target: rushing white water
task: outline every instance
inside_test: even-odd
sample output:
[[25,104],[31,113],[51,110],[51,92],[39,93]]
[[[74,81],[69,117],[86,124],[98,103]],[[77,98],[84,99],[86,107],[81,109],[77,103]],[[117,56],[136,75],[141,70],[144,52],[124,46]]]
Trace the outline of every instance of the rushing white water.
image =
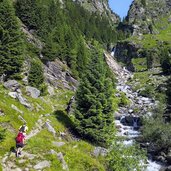
[[[134,141],[134,138],[139,136],[140,134],[140,132],[136,130],[135,131],[133,126],[126,126],[121,123],[120,120],[115,120],[115,124],[118,129],[117,136],[122,137],[128,138],[122,142],[125,146],[129,146],[133,145]],[[148,159],[146,164],[142,161],[140,161],[140,164],[144,166],[145,167],[147,168],[143,171],[159,171],[161,167],[161,165],[157,163],[150,160],[149,161]],[[137,120],[133,121],[136,122],[137,125]],[[133,125],[135,124],[134,122]]]

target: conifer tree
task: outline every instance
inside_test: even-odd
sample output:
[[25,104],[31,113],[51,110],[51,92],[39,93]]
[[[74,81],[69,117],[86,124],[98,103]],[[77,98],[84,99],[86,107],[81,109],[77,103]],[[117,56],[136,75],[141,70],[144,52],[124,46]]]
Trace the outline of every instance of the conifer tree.
[[112,100],[113,88],[110,79],[106,77],[107,75],[106,65],[105,64],[102,57],[102,53],[98,52],[94,49],[91,57],[91,61],[89,64],[84,76],[82,78],[80,85],[76,94],[76,101],[75,118],[75,122],[76,128],[80,135],[94,142],[98,143],[102,145],[105,145],[107,138],[110,133],[111,130],[113,130],[113,113]]
[[43,69],[41,63],[40,63],[36,61],[32,61],[31,66],[29,73],[28,79],[29,85],[30,85],[39,89],[41,88],[41,86],[44,81]]
[[37,29],[37,21],[39,20],[37,10],[37,5],[35,0],[17,0],[16,3],[15,8],[16,6],[16,13],[17,15],[22,21],[29,29]]
[[0,1],[0,75],[4,74],[3,73],[7,75],[7,77],[8,77],[19,72],[22,64],[23,58],[23,52],[24,48],[23,41],[22,37],[19,23],[15,15],[15,12],[11,1],[9,0],[4,0]]

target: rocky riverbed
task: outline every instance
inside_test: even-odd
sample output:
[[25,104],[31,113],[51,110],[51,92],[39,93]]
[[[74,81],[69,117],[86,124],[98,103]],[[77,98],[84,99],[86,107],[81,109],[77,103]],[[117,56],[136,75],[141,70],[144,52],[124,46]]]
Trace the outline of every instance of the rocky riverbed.
[[[152,99],[145,97],[139,95],[138,92],[134,92],[130,86],[126,84],[127,80],[133,76],[130,72],[125,69],[123,69],[117,78],[118,80],[117,87],[118,92],[117,96],[118,96],[122,95],[120,94],[121,92],[125,94],[128,99],[129,99],[130,103],[128,106],[124,106],[120,107],[119,108],[115,115],[115,124],[117,128],[118,131],[116,136],[125,137],[126,140],[122,142],[128,146],[133,144],[134,143],[136,138],[140,137],[141,133],[139,129],[142,125],[142,117],[146,115],[150,115],[153,114],[149,112],[149,111],[157,106],[157,102],[156,102]],[[158,171],[163,168],[163,164],[152,161],[150,157],[147,162],[147,167],[145,171]],[[143,143],[148,145],[148,142]]]

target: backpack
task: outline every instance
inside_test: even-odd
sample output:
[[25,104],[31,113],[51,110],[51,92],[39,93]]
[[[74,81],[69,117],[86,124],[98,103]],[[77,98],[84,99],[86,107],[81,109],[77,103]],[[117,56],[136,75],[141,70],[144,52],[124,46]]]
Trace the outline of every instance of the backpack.
[[16,138],[16,143],[23,143],[24,136],[22,132],[19,132]]

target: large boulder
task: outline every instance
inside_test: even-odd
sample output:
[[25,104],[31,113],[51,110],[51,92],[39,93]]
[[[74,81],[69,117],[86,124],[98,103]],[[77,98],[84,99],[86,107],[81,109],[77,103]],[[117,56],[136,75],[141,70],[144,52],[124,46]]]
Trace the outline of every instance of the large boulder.
[[26,86],[26,91],[28,95],[29,95],[33,98],[38,98],[40,95],[40,90],[37,89],[37,88],[29,86]]
[[9,80],[4,83],[4,87],[13,91],[16,91],[20,86],[20,84],[15,80]]

